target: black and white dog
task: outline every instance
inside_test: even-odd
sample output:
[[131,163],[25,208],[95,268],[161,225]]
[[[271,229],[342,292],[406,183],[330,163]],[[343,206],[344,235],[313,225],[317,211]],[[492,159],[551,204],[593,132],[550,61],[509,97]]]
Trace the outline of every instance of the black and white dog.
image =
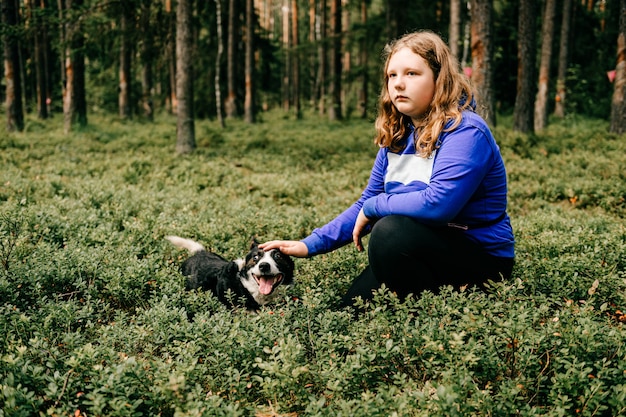
[[290,257],[275,249],[266,252],[259,248],[256,239],[252,240],[249,252],[244,258],[229,261],[214,253],[206,250],[203,245],[192,240],[174,236],[167,236],[166,239],[179,248],[186,249],[192,256],[185,260],[181,266],[182,273],[186,278],[186,290],[199,289],[212,291],[224,305],[231,306],[244,297],[246,309],[254,311],[262,306],[271,303],[277,296],[277,288],[282,285],[289,285],[293,284],[294,268],[294,262]]

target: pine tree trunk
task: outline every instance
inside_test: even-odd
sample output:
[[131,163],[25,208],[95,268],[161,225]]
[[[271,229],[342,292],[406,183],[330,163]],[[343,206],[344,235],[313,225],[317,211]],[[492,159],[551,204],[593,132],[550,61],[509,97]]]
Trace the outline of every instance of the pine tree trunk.
[[626,42],[626,0],[620,0],[620,9],[619,30],[617,44],[617,52],[616,75],[614,81],[614,89],[612,98],[611,117],[610,131],[614,133],[621,134],[626,133]]
[[237,117],[236,68],[237,66],[235,60],[237,45],[236,35],[238,28],[237,22],[238,10],[236,3],[237,0],[229,0],[228,23],[227,60],[227,96],[224,104],[226,117],[229,118]]
[[[74,98],[75,94],[74,89],[75,85],[74,76],[74,68],[71,48],[68,44],[64,51],[65,61],[64,68],[65,66],[65,88],[63,96],[64,133],[68,134],[72,129],[76,113],[75,108],[75,100]],[[66,25],[66,34],[69,35],[70,31]]]
[[[47,96],[48,89],[46,83],[46,38],[45,34],[46,30],[45,20],[41,16],[45,6],[42,1],[38,8],[37,2],[29,4],[32,10],[31,16],[34,28],[33,39],[34,37],[34,61],[36,81],[37,114],[39,119],[47,119],[48,115]],[[41,13],[36,9],[41,8]]]
[[246,31],[245,54],[245,89],[244,112],[244,120],[248,123],[254,123],[256,119],[254,98],[255,96],[254,69],[254,46],[255,48],[254,41],[255,36],[254,32],[255,22],[255,17],[254,0],[246,0]]
[[119,115],[122,119],[131,117],[130,91],[131,77],[131,47],[130,42],[131,18],[128,4],[122,4],[122,12],[120,17],[121,21],[120,52],[119,82],[118,97],[118,107]]
[[476,91],[477,105],[477,111],[485,120],[490,126],[495,126],[496,122],[493,83],[493,71],[492,58],[493,54],[492,13],[492,0],[471,0],[471,45],[472,67],[472,74],[471,78]]
[[176,91],[178,105],[177,114],[177,133],[176,152],[179,154],[187,154],[192,152],[195,148],[195,133],[193,103],[193,83],[192,50],[192,34],[191,30],[192,10],[192,0],[178,0],[176,13],[177,17],[176,24]]
[[451,52],[457,59],[461,60],[460,51],[460,45],[461,17],[461,0],[450,0],[450,17],[449,32],[448,43],[450,47]]
[[[359,99],[360,117],[364,119],[367,118],[368,88],[369,80],[367,67],[368,61],[368,34],[366,30],[361,34],[361,39],[359,45],[359,63],[361,74],[361,84],[359,92]],[[361,0],[360,6],[361,18],[361,25],[365,28],[367,23],[367,0]]]
[[513,129],[524,133],[528,133],[534,131],[534,115],[533,110],[535,85],[536,41],[536,7],[535,0],[521,0],[519,5],[518,26],[518,57],[517,80],[517,88],[514,112],[514,118]]
[[542,130],[546,127],[547,123],[548,107],[547,109],[548,99],[548,93],[550,73],[550,65],[552,53],[554,15],[555,15],[556,0],[546,0],[546,5],[543,17],[542,30],[542,38],[541,57],[539,71],[539,77],[537,93],[535,101],[534,114],[534,130],[538,132]]
[[282,78],[282,107],[285,112],[289,112],[291,101],[291,65],[290,42],[290,33],[289,28],[290,24],[289,13],[289,0],[283,0],[282,13],[282,46],[284,54],[284,64]]
[[318,43],[318,69],[317,78],[318,106],[319,114],[322,115],[326,112],[326,89],[327,67],[327,48],[326,44],[327,32],[326,28],[327,24],[327,11],[326,0],[320,0],[319,4],[320,10],[319,9],[320,21],[318,27],[317,39]]
[[[87,125],[87,113],[86,90],[85,68],[84,45],[84,31],[80,30],[76,33],[72,43],[72,47],[74,74],[74,90],[73,94],[74,106],[76,120],[79,126],[83,127]],[[74,0],[76,6],[79,7],[83,5],[83,0]]]
[[[141,83],[142,93],[141,104],[143,115],[147,120],[153,120],[154,114],[154,110],[152,94],[153,80],[154,45],[151,31],[146,31],[142,33],[143,39],[141,46],[142,67],[141,74]],[[150,27],[151,0],[143,0],[141,12],[141,24],[144,29]]]
[[[22,131],[24,128],[24,119],[22,99],[21,68],[19,57],[19,43],[17,37],[12,34],[4,34],[4,59],[6,90],[5,91],[6,96],[5,107],[7,118],[7,124],[6,126],[8,131]],[[16,0],[2,0],[2,20],[3,26],[12,27],[17,27],[19,23],[18,16],[18,10],[19,2]],[[15,29],[15,33],[20,32]]]
[[291,27],[292,33],[291,37],[292,73],[293,102],[296,118],[300,120],[302,116],[301,111],[300,88],[300,65],[298,47],[299,49],[298,33],[299,29],[298,20],[298,4],[297,0],[292,0],[291,5],[291,9],[292,23]]
[[332,101],[329,107],[329,120],[342,120],[341,105],[341,83],[342,73],[341,50],[341,0],[331,0],[331,30],[332,36],[330,58],[330,67],[332,75],[330,85],[330,97]]
[[74,124],[78,122],[79,126],[87,126],[87,117],[85,83],[85,70],[83,49],[84,43],[84,36],[77,21],[69,21],[70,13],[66,12],[82,7],[83,0],[66,0],[64,8],[64,16],[66,20],[64,27],[65,41],[66,47],[64,51],[65,87],[63,97],[64,131],[67,133],[71,131]]
[[220,79],[221,75],[221,64],[223,53],[223,40],[221,0],[215,0],[216,6],[216,15],[217,37],[217,55],[215,65],[215,74],[214,83],[216,106],[217,119],[221,127],[224,128],[225,124],[222,108],[221,85]]
[[[315,49],[311,46],[308,58],[309,78],[310,81],[309,86],[310,93],[309,100],[311,107],[315,107],[317,98],[316,89],[316,70],[315,66],[316,60]],[[314,45],[316,41],[316,0],[309,0],[309,35],[308,40],[310,45]]]
[[562,118],[565,116],[566,98],[566,80],[568,64],[569,48],[569,42],[571,15],[572,0],[563,0],[563,10],[561,31],[560,38],[559,64],[557,78],[557,91],[555,97],[555,107],[554,116]]
[[173,114],[177,113],[178,103],[177,105],[176,86],[176,37],[176,16],[172,7],[172,0],[165,0],[165,10],[167,18],[167,24],[166,59],[169,77],[168,88],[169,113]]

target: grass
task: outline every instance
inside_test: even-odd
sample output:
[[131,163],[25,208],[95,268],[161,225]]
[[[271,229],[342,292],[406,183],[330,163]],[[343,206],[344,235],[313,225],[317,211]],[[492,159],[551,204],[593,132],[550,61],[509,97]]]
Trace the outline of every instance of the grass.
[[298,282],[278,305],[263,309],[258,315],[228,310],[206,293],[184,291],[178,268],[185,255],[162,238],[170,233],[193,238],[228,257],[240,257],[253,233],[261,239],[302,238],[355,201],[365,184],[376,152],[371,121],[329,122],[310,114],[299,122],[271,112],[256,126],[232,120],[225,131],[209,120],[196,123],[198,151],[186,157],[175,155],[175,119],[163,116],[152,124],[93,116],[89,127],[65,136],[60,118],[44,122],[28,119],[26,132],[0,137],[0,320],[0,416],[62,415],[265,416],[461,416],[472,415],[567,416],[614,416],[626,414],[626,317],[626,138],[608,134],[606,122],[573,117],[552,123],[544,133],[530,136],[513,132],[506,117],[494,131],[506,162],[510,183],[510,212],[517,239],[517,264],[511,281],[493,285],[488,292],[443,290],[401,303],[383,289],[358,319],[335,307],[350,282],[366,264],[366,255],[349,247],[315,258],[296,261]]

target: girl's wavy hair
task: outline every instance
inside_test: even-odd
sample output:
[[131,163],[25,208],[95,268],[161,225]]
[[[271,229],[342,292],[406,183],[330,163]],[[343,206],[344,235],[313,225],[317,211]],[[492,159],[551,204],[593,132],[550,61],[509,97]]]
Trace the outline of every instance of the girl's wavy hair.
[[[462,111],[469,108],[473,110],[474,97],[469,80],[462,71],[458,62],[442,39],[437,35],[428,31],[420,31],[405,35],[389,44],[385,48],[383,54],[385,61],[382,87],[378,102],[378,114],[375,124],[377,134],[374,142],[381,148],[387,147],[394,152],[400,152],[404,146],[400,144],[412,122],[411,118],[399,112],[391,101],[388,89],[388,76],[387,72],[390,59],[397,51],[403,48],[407,48],[424,59],[434,73],[435,85],[434,97],[421,125],[415,127],[416,136],[415,141],[416,149],[422,156],[429,157],[438,146],[438,137],[442,132],[452,130],[458,126],[462,119]],[[445,128],[450,119],[454,121],[449,127]]]

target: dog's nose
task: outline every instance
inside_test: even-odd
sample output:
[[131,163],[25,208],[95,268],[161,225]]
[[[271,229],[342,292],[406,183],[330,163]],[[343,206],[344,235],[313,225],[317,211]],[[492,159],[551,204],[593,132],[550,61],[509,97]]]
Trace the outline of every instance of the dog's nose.
[[267,274],[271,272],[271,267],[269,263],[264,262],[264,263],[259,264],[259,270],[260,270],[262,274]]

